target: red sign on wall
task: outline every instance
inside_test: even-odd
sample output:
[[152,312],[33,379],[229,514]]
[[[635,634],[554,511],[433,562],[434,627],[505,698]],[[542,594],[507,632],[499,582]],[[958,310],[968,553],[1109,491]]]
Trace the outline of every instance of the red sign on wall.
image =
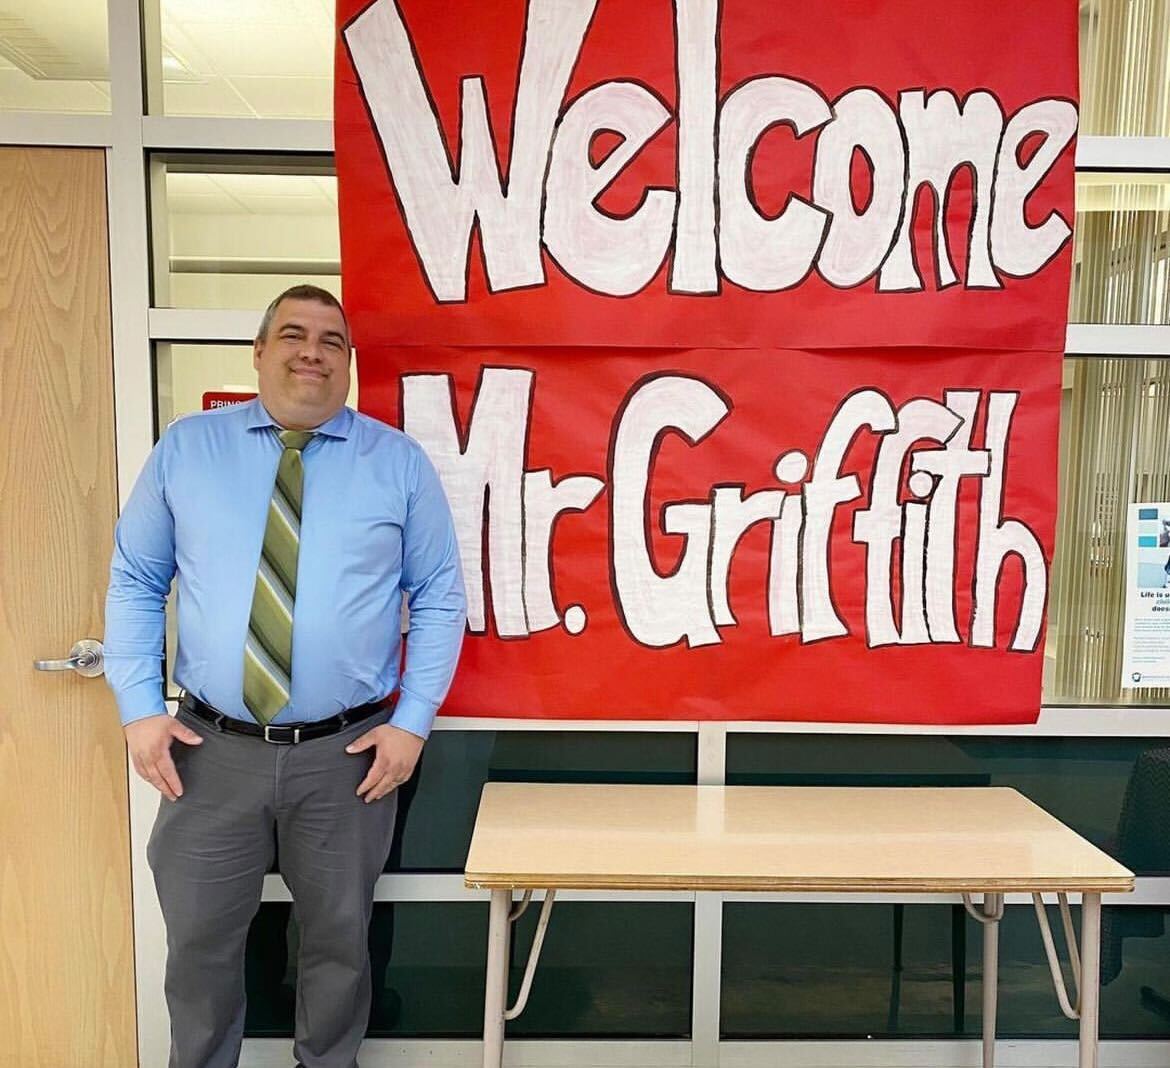
[[749,0],[542,0],[434,5],[421,0],[341,0],[336,122],[344,286],[360,362],[362,407],[417,437],[440,471],[456,518],[469,597],[469,639],[446,712],[463,715],[961,722],[1025,722],[1037,714],[1053,528],[1060,378],[1069,279],[1076,79],[1076,6],[1068,0],[1031,5],[825,2],[812,18],[784,18]]
[[209,391],[202,394],[202,410],[206,411],[226,407],[234,406],[249,401],[258,395],[254,392],[235,392]]

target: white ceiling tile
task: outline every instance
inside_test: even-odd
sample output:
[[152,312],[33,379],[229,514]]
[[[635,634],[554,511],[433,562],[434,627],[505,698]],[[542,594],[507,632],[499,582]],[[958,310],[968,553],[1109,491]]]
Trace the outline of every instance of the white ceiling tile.
[[333,106],[333,81],[331,77],[266,77],[236,76],[231,79],[232,84],[259,116],[274,118],[331,118]]
[[1081,173],[1077,175],[1075,200],[1077,212],[1165,212],[1170,210],[1170,175],[1118,173]]
[[211,196],[218,195],[221,191],[213,182],[210,175],[205,173],[197,173],[175,172],[168,171],[166,175],[166,187],[168,199],[181,195],[198,195]]
[[313,0],[161,0],[161,14],[164,26],[169,22],[231,24],[241,28],[264,23],[307,24],[333,26],[333,6]]
[[253,117],[254,112],[225,79],[212,77],[199,82],[174,82],[164,81],[164,107],[167,114],[193,116],[234,116]]
[[168,212],[172,215],[209,215],[240,214],[242,210],[239,204],[222,192],[209,195],[200,195],[180,194],[168,197],[167,202]]
[[313,175],[286,174],[219,173],[214,175],[214,181],[219,187],[240,198],[255,197],[275,198],[286,197],[321,199],[322,195]]
[[335,206],[337,201],[337,180],[335,176],[321,176],[314,179],[324,194]]
[[106,5],[105,0],[37,0],[22,3],[18,0],[16,4],[0,3],[0,51],[15,65],[38,80],[104,80],[109,74]]
[[220,174],[209,174],[209,178],[213,186],[225,197],[229,200],[232,206],[230,210],[238,212],[247,212],[251,210],[243,198],[237,195],[236,191],[232,186],[231,180],[233,176]]
[[335,205],[323,196],[309,197],[260,197],[250,196],[240,198],[248,211],[260,215],[335,215],[337,210]]
[[108,113],[110,109],[109,96],[102,93],[95,83],[87,81],[36,80],[16,68],[0,69],[0,109],[43,111],[56,111],[76,113]]
[[279,24],[257,25],[210,24],[186,27],[188,33],[172,42],[165,33],[163,37],[189,69],[199,74],[327,77],[331,73],[332,51],[329,42],[300,25]]
[[331,196],[328,183],[334,179],[305,175],[208,173],[167,173],[167,202],[172,213],[305,216],[312,215],[336,216],[335,196]]

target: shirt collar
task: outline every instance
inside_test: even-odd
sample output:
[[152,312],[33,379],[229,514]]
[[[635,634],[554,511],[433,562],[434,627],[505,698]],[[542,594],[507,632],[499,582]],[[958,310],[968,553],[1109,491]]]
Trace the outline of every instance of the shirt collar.
[[[341,410],[324,423],[314,429],[315,433],[342,440],[347,439],[352,425],[353,411],[344,405]],[[247,414],[247,429],[270,428],[280,428],[280,424],[271,416],[258,397],[244,404]]]

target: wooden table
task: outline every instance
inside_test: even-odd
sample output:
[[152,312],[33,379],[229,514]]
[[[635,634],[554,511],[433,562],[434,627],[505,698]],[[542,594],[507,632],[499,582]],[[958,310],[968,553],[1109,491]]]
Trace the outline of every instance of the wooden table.
[[[983,1063],[993,1064],[998,968],[998,928],[1005,892],[1032,894],[1061,1009],[1080,1023],[1079,1067],[1095,1068],[1097,1054],[1101,893],[1132,891],[1134,874],[1013,789],[994,787],[903,788],[767,787],[512,784],[492,783],[484,788],[466,867],[466,885],[491,890],[484,1035],[484,1068],[501,1066],[505,1023],[524,1009],[557,889],[872,893],[955,893],[984,928]],[[517,1004],[506,1007],[510,927],[536,890],[547,891]],[[1069,1000],[1040,892],[1057,893],[1078,995]],[[1067,900],[1068,893],[1083,894],[1079,954]],[[513,909],[513,893],[524,891],[523,904]]]

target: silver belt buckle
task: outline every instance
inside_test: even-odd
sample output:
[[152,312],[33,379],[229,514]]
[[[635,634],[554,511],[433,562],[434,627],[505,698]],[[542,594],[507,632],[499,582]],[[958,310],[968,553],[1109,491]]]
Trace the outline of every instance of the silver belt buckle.
[[[297,727],[293,728],[293,736],[292,741],[281,740],[272,738],[269,733],[273,725],[269,724],[265,724],[263,737],[266,742],[276,745],[294,745],[300,743],[301,728]],[[276,725],[277,729],[285,729],[280,725]]]

